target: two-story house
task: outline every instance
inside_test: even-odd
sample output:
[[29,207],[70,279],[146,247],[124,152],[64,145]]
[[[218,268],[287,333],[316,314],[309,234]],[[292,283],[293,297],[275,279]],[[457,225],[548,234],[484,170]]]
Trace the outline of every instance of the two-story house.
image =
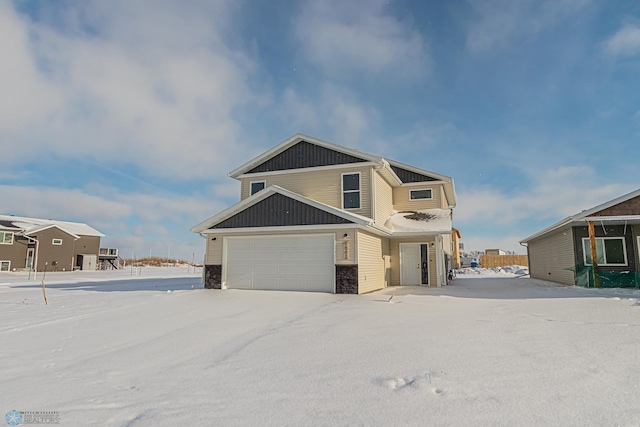
[[95,270],[98,264],[99,258],[100,238],[105,235],[86,224],[82,223],[23,217],[8,215],[0,215],[0,271],[8,271],[28,269],[44,271],[46,263],[48,271],[70,271],[74,269]]
[[395,285],[441,286],[446,284],[447,273],[452,267],[452,209],[456,204],[456,195],[452,178],[353,149],[340,146],[308,136],[297,134],[234,170],[228,174],[241,182],[241,201],[190,229],[206,239],[204,283],[206,288],[267,289],[345,293],[364,293]]

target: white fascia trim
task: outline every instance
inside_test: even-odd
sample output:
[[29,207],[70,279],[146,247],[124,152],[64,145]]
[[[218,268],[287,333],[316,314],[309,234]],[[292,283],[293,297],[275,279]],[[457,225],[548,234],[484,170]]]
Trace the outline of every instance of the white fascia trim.
[[288,232],[303,231],[336,230],[334,229],[363,229],[378,235],[388,237],[392,234],[390,231],[381,228],[356,224],[324,224],[320,225],[285,226],[257,227],[231,228],[208,229],[200,233],[209,235],[214,234],[222,234],[224,235],[240,233],[253,233],[257,234],[268,233],[275,233],[280,234]]
[[382,158],[378,156],[341,146],[306,135],[298,133],[267,151],[228,173],[228,177],[236,178],[256,166],[273,157],[299,142],[306,141],[316,145],[364,159],[379,164],[381,163]]
[[440,231],[410,232],[393,232],[391,236],[392,238],[401,237],[429,237],[448,234],[452,234],[452,231],[444,231]]
[[520,241],[519,243],[527,243],[543,236],[554,231],[557,231],[567,226],[570,226],[574,221],[574,217],[569,217],[562,220],[555,224],[544,229],[539,232],[532,235]]
[[51,224],[49,225],[37,226],[26,231],[21,234],[26,236],[42,231],[52,228],[56,228],[67,234],[71,236],[76,240],[80,239],[80,236],[74,234],[55,224]]
[[446,183],[447,182],[441,181],[425,181],[423,182],[418,182],[404,183],[400,186],[403,187],[412,187],[432,185],[442,185]]
[[[386,159],[382,159],[383,165],[380,167],[379,165],[376,169],[381,175],[390,185],[395,186],[402,186],[402,181],[392,169],[389,163]],[[391,180],[387,179],[387,178],[383,172],[386,172]]]
[[[591,217],[591,215],[598,212],[613,206],[631,199],[640,195],[640,189],[639,189],[605,203],[584,211],[580,213],[566,218],[520,241],[520,243],[528,243],[528,242],[543,236],[551,232],[559,230],[562,228],[579,222],[592,220],[593,221],[604,221],[604,218],[615,218],[613,217]],[[619,220],[630,219],[637,216],[635,215],[631,216],[621,216]]]
[[212,226],[220,222],[250,206],[266,198],[275,193],[278,193],[290,198],[333,214],[347,220],[351,221],[355,224],[364,225],[370,225],[374,222],[369,218],[355,214],[318,202],[295,193],[278,186],[272,185],[253,195],[241,201],[195,226],[189,230],[196,233],[205,232]]
[[581,220],[586,217],[588,217],[595,213],[613,206],[631,199],[635,197],[640,196],[640,189],[627,194],[592,208],[584,211],[578,214],[573,216],[576,220]]
[[623,215],[621,216],[601,216],[585,217],[580,219],[580,221],[589,222],[596,222],[619,221],[636,221],[640,220],[640,215]]
[[248,178],[258,178],[279,175],[283,175],[297,173],[319,171],[337,169],[355,168],[377,166],[379,165],[377,163],[369,162],[360,162],[358,163],[351,163],[336,165],[322,166],[306,168],[290,169],[274,171],[253,173],[249,174],[243,174],[233,178],[239,179],[237,180]]

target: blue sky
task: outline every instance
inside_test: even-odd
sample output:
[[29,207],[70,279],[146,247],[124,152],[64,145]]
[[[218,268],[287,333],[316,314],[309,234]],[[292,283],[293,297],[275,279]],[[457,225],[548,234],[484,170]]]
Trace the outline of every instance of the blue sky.
[[102,246],[118,247],[124,257],[152,255],[202,259],[205,242],[188,229],[239,200],[239,183],[225,174],[298,132],[377,154],[455,178],[458,201],[453,218],[468,251],[499,247],[524,253],[517,241],[567,216],[639,188],[640,96],[640,2],[587,0],[349,1],[108,1],[0,1],[0,141],[3,159],[0,175],[1,213],[86,222],[105,233]]

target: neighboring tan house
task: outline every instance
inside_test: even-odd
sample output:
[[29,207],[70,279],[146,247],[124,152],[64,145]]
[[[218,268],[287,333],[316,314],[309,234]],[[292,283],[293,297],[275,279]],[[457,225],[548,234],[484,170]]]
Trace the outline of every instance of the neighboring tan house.
[[506,255],[506,252],[502,250],[498,249],[486,249],[485,251],[485,255],[490,256],[501,256]]
[[521,241],[527,248],[529,263],[529,269],[531,277],[568,285],[593,286],[592,257],[588,227],[589,222],[594,223],[597,261],[599,271],[605,286],[640,286],[640,204],[640,189],[567,218]]
[[190,229],[206,239],[204,283],[206,288],[270,289],[346,293],[362,293],[377,290],[390,285],[412,285],[441,286],[446,284],[447,271],[453,268],[451,210],[456,204],[456,195],[452,178],[307,136],[297,134],[228,174],[241,182],[241,201]]
[[100,239],[104,235],[88,225],[80,223],[21,217],[10,215],[0,215],[0,271],[10,271],[27,269],[44,270],[47,264],[47,271],[69,271],[75,269],[86,269],[95,270],[99,259]]
[[453,264],[453,268],[458,269],[462,267],[461,260],[461,245],[460,241],[461,235],[459,230],[455,228],[452,228],[452,232]]

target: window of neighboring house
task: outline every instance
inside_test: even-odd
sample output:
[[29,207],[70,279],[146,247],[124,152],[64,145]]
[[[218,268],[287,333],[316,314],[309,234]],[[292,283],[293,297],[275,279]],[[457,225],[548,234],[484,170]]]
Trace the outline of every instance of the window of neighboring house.
[[[598,265],[607,266],[613,266],[617,265],[622,266],[627,266],[627,257],[625,241],[624,237],[607,237],[605,238],[595,238],[596,248],[596,257]],[[584,259],[585,265],[592,265],[592,257],[590,239],[588,238],[583,238]]]
[[342,174],[343,209],[360,209],[360,173],[352,173],[350,174]]
[[419,189],[415,190],[410,190],[410,200],[431,199],[432,199],[432,189]]
[[252,195],[264,189],[266,185],[266,181],[255,181],[250,183],[250,194]]
[[56,238],[52,239],[52,245],[62,245],[62,239],[54,239]]
[[0,261],[0,271],[10,271],[10,261]]
[[12,232],[6,232],[0,231],[0,244],[13,244],[13,239],[14,233]]

